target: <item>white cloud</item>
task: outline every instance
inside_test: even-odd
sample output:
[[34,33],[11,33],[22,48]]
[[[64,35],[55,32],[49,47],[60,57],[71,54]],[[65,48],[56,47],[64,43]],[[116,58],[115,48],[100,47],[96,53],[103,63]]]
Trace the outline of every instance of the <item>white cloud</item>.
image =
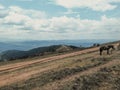
[[0,10],[6,8],[4,6],[0,4]]
[[9,15],[4,18],[4,23],[11,24],[22,24],[28,20],[29,20],[31,19],[27,16],[22,14],[14,13],[16,12],[11,12],[8,14]]
[[72,14],[79,14],[79,12],[76,12],[70,9],[68,9],[68,11],[64,13],[65,15]]
[[33,18],[46,18],[46,13],[42,11],[34,10],[28,9],[30,10],[23,9],[17,6],[13,6],[9,7],[9,12],[14,12],[19,14],[23,14],[29,16]]
[[[41,22],[38,20],[46,18],[47,14],[46,16],[45,12],[34,10],[29,10],[23,9],[19,7],[15,6],[12,6],[10,7],[9,8],[2,11],[0,11],[1,15],[0,17],[2,18],[3,22],[3,24],[12,25],[20,25],[17,27],[21,28],[23,28],[30,29],[28,28],[33,26],[34,28],[36,26]],[[20,26],[21,24],[21,27]]]
[[8,15],[8,11],[6,10],[0,10],[0,18],[3,18],[7,16]]
[[116,5],[111,4],[113,3],[120,2],[120,0],[50,0],[52,1],[56,4],[62,6],[66,8],[91,8],[92,10],[99,11],[103,11],[112,10],[116,8],[118,6]]
[[[7,9],[5,9],[5,12],[7,12],[4,17],[0,18],[0,39],[5,38],[3,39],[22,40],[33,40],[52,39],[89,39],[87,38],[91,39],[95,38],[96,39],[118,39],[120,35],[120,22],[119,24],[120,18],[109,18],[106,16],[105,15],[101,17],[101,20],[94,20],[82,19],[75,17],[70,17],[64,16],[58,17],[46,18],[46,17],[45,13],[41,11],[31,10],[26,10],[19,7],[12,6]],[[34,12],[34,14],[32,17],[31,12]]]

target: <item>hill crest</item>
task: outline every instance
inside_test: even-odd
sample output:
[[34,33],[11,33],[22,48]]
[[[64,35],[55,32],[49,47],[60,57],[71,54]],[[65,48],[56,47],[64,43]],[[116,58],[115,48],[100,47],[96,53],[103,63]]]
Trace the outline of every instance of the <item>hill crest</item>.
[[11,60],[20,59],[31,57],[39,56],[43,56],[44,54],[51,53],[58,53],[70,51],[76,49],[80,48],[75,46],[61,45],[51,45],[53,46],[40,47],[32,49],[27,51],[13,50],[8,50],[1,53],[0,54],[0,60],[3,61]]

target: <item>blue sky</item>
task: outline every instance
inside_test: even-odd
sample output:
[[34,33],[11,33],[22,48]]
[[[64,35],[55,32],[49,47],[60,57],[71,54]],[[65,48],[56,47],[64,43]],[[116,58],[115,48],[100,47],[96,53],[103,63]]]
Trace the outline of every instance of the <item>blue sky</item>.
[[119,39],[120,37],[120,0],[0,0],[0,40],[3,41],[16,41],[37,40],[54,40],[73,39]]

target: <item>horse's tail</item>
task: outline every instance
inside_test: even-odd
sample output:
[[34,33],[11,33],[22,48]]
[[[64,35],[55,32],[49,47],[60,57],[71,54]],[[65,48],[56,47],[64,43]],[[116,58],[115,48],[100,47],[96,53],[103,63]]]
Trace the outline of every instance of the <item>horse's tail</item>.
[[100,55],[102,55],[102,50],[103,50],[101,46],[99,49]]

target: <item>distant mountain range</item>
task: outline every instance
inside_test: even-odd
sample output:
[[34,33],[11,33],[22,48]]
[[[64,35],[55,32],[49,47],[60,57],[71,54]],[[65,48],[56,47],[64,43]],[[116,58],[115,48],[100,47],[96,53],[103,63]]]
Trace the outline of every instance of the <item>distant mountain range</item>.
[[13,50],[8,50],[1,53],[0,54],[0,61],[5,61],[19,59],[28,58],[29,57],[42,56],[49,53],[58,53],[65,52],[77,49],[85,49],[81,47],[82,48],[74,46],[62,45],[51,45],[53,46],[40,47],[32,49],[27,51]]
[[19,42],[21,41],[17,42],[6,42],[8,41],[4,42],[0,42],[0,52],[2,52],[8,50],[20,50],[25,51],[33,48],[46,46],[55,45],[71,45],[79,47],[80,46],[87,47],[91,46],[95,43],[103,43],[113,41],[115,40],[103,40],[89,39],[84,39],[82,40],[48,40],[34,41],[36,40],[32,41],[23,41]]
[[[110,42],[114,40],[47,40],[49,41],[45,40],[47,41],[34,41],[18,42],[0,42],[0,61],[3,61],[12,60],[25,58],[37,56],[41,56],[49,53],[56,53],[61,52],[68,51],[76,49],[82,49],[88,47],[93,46],[94,43],[98,43],[100,44]],[[36,48],[37,47],[39,48]]]

